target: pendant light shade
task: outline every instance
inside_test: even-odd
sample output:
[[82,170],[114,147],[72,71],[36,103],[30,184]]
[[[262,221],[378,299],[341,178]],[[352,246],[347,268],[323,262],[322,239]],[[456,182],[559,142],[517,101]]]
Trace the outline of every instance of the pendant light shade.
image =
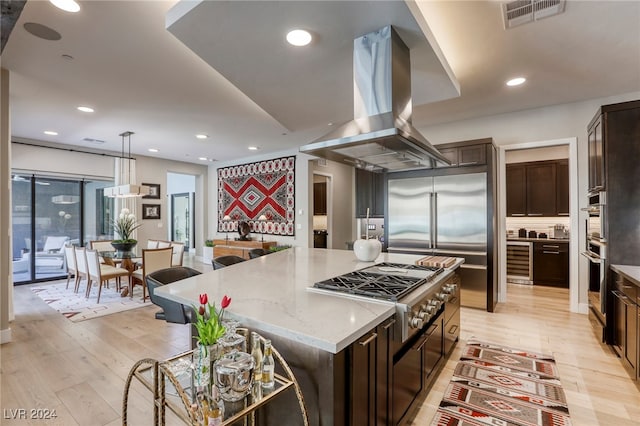
[[[124,198],[141,197],[150,194],[150,187],[139,185],[131,182],[131,136],[135,132],[127,131],[119,135],[122,137],[122,151],[120,159],[119,175],[120,179],[120,185],[104,188],[104,196],[111,198]],[[124,152],[125,138],[128,138],[128,157],[125,157]],[[125,180],[124,161],[126,158],[128,166],[128,172]]]

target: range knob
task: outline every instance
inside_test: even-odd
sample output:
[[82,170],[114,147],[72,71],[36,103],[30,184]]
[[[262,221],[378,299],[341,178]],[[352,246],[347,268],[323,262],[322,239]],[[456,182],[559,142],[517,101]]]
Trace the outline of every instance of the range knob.
[[409,327],[416,329],[420,329],[423,327],[424,323],[423,319],[417,316],[414,316],[409,319]]
[[431,312],[421,309],[417,314],[418,317],[424,321],[422,322],[427,322],[431,319],[433,315]]
[[437,307],[431,304],[421,304],[420,307],[420,311],[423,311],[431,315],[431,316],[435,314],[437,311]]
[[[431,299],[428,303],[432,306],[437,310],[441,307],[443,303],[442,300],[435,299]],[[437,298],[437,295],[436,296]]]
[[447,292],[451,294],[455,294],[457,290],[457,286],[455,283],[445,284],[445,290],[447,290]]
[[437,298],[441,301],[446,302],[449,300],[450,296],[448,293],[441,292],[443,293],[438,293],[436,294],[436,298]]

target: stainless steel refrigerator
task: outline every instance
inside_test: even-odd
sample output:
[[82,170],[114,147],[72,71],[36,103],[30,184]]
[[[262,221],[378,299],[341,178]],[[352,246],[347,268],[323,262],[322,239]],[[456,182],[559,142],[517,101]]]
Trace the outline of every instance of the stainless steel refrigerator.
[[493,310],[493,306],[489,307],[487,293],[494,286],[488,285],[488,239],[491,235],[488,231],[492,214],[488,214],[487,172],[476,173],[404,178],[396,179],[389,177],[387,184],[388,203],[387,248],[388,252],[394,252],[461,257],[465,258],[465,263],[460,267],[461,287],[461,304],[465,306]]

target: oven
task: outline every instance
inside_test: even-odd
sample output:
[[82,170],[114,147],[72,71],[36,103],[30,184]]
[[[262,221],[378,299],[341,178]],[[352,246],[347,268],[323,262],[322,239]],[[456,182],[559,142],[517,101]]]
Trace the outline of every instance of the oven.
[[588,217],[585,221],[585,250],[581,253],[588,261],[588,284],[589,317],[595,332],[601,342],[606,342],[606,322],[607,290],[607,238],[605,217],[606,213],[606,192],[589,193],[589,206],[583,210],[587,212]]

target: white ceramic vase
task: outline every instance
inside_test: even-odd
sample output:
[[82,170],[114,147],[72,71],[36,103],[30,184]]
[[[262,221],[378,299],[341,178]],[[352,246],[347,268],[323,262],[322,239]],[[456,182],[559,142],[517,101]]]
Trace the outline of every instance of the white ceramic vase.
[[382,248],[382,244],[376,239],[358,239],[354,242],[353,249],[355,254],[358,260],[365,262],[373,262],[380,255]]

